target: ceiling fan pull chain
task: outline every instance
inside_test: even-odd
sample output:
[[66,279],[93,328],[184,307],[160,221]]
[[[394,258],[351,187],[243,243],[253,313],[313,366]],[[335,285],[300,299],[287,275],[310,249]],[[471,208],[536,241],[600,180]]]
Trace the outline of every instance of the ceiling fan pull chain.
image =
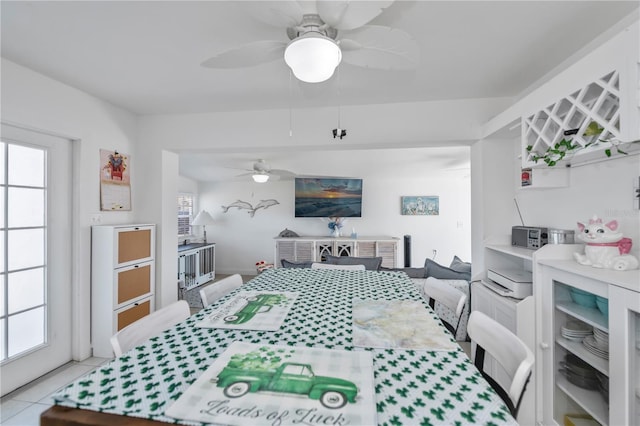
[[292,71],[293,70],[289,69],[289,137],[292,137]]

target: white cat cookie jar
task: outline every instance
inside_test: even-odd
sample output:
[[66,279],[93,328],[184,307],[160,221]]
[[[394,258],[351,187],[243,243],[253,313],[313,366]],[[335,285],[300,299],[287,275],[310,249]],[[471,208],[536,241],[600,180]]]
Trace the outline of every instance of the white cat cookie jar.
[[579,234],[576,236],[586,244],[584,254],[578,253],[574,253],[574,257],[579,264],[591,266],[597,268],[602,268],[618,270],[626,270],[637,269],[639,264],[638,259],[629,253],[632,245],[632,240],[628,238],[623,237],[622,233],[618,231],[618,222],[613,220],[605,224],[602,220],[594,216],[586,225],[578,222],[578,226]]

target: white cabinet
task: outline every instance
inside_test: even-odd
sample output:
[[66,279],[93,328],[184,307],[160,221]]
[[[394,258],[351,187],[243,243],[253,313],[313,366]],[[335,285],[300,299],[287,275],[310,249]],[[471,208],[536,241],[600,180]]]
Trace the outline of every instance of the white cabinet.
[[638,289],[639,280],[636,273],[636,291],[613,285],[609,287],[609,304],[616,308],[609,311],[609,321],[616,326],[610,328],[610,381],[617,386],[610,387],[610,403],[613,408],[610,411],[610,424],[640,425],[640,293]]
[[215,277],[215,244],[210,244],[191,244],[178,246],[178,280],[184,282],[184,290],[190,290],[214,279]]
[[325,260],[327,255],[334,256],[377,257],[382,257],[382,267],[395,268],[397,264],[397,247],[399,238],[391,237],[359,237],[355,239],[346,237],[342,238],[322,237],[297,237],[295,238],[276,238],[275,256],[274,263],[276,267],[281,267],[281,258],[293,262],[304,262],[308,261],[319,262]]
[[92,226],[91,281],[91,326],[93,357],[114,357],[110,342],[111,336],[134,321],[154,311],[155,277],[155,225],[145,224],[141,225]]
[[[582,148],[588,147],[600,139],[620,139],[620,82],[618,70],[612,70],[594,81],[581,87],[564,97],[527,117],[523,117],[523,154],[524,164],[529,166],[544,165],[544,161],[536,159],[544,155],[547,150],[563,140],[571,141],[571,145],[577,145]],[[596,123],[599,127],[604,129],[602,134],[593,136],[583,136],[591,122]],[[575,134],[565,135],[565,131],[575,131]]]
[[[538,336],[539,343],[536,353],[536,361],[540,366],[537,371],[541,385],[537,397],[537,420],[545,425],[563,424],[565,414],[587,414],[603,425],[623,425],[638,424],[638,341],[638,319],[640,315],[640,271],[616,271],[599,269],[580,265],[572,259],[572,252],[583,252],[583,245],[567,245],[563,246],[546,246],[535,254],[534,287],[537,308]],[[576,341],[563,337],[562,327],[576,320],[593,327],[595,333],[609,333],[609,353],[598,353],[580,340]],[[608,383],[609,394],[605,391],[606,385],[600,384],[594,386],[580,380],[569,380],[560,372],[567,357],[577,357],[595,369],[600,376],[599,383]],[[576,303],[571,295],[571,288],[579,289],[608,300],[609,310],[607,315],[596,307]]]
[[[547,167],[542,158],[548,149],[564,149],[558,145],[564,138],[579,148],[566,156],[564,163],[576,164],[607,159],[605,149],[611,149],[612,156],[619,155],[611,144],[600,140],[612,140],[627,142],[637,139],[640,135],[640,75],[640,44],[639,25],[636,21],[555,77],[531,96],[536,99],[537,107],[522,117],[522,167]],[[594,122],[602,133],[594,135],[585,135],[585,131]],[[636,144],[621,147],[625,152],[638,148]]]
[[[534,300],[532,295],[522,299],[516,299],[500,295],[486,287],[482,282],[473,282],[471,286],[471,310],[481,311],[501,324],[514,333],[534,351],[535,339]],[[485,246],[485,268],[497,271],[511,269],[526,271],[532,271],[532,256],[535,251],[504,244],[491,244]],[[531,378],[523,398],[517,419],[520,424],[527,425],[534,423],[535,411],[535,394],[536,382],[534,373]],[[506,374],[500,365],[491,357],[487,354],[485,358],[485,371],[501,385],[508,383]],[[488,280],[485,274],[484,280]]]

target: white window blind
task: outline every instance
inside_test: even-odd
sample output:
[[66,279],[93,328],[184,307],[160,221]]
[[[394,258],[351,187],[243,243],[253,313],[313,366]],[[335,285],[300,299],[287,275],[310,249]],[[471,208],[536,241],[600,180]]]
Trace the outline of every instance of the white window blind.
[[178,195],[177,203],[178,201],[178,236],[191,235],[191,227],[190,225],[193,214],[194,202],[194,195],[192,194],[182,193]]

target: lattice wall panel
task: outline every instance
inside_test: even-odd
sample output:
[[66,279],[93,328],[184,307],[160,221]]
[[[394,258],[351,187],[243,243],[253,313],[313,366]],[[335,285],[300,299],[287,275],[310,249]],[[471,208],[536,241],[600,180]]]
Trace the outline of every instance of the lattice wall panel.
[[[524,158],[527,165],[534,165],[533,156],[542,156],[547,150],[564,138],[570,139],[584,147],[600,139],[620,139],[620,102],[619,75],[618,71],[613,71],[608,74],[539,111],[527,117],[523,117]],[[592,120],[605,130],[599,136],[583,136]],[[565,135],[565,131],[576,130],[574,135]],[[532,146],[531,150],[527,151],[527,146]]]

